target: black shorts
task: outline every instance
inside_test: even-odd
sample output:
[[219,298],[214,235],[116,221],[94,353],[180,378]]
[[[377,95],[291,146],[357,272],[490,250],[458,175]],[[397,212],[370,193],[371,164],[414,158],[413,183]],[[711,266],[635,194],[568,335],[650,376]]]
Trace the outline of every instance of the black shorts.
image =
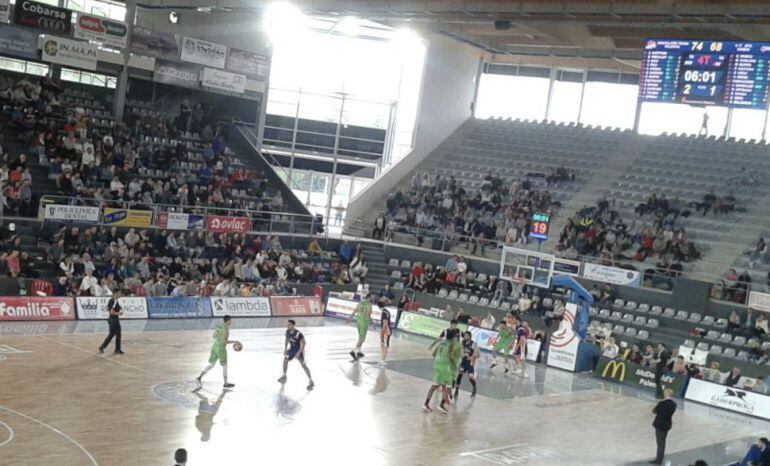
[[287,351],[285,356],[286,360],[290,361],[296,358],[300,363],[304,363],[304,352],[300,352],[299,348],[291,348]]

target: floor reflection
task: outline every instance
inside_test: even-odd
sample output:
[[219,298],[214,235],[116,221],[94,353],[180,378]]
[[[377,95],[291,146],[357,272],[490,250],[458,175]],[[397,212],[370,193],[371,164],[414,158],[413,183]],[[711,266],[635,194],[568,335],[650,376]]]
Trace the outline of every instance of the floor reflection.
[[209,399],[198,391],[193,392],[199,399],[198,413],[195,419],[196,427],[201,434],[201,441],[206,442],[211,438],[211,431],[214,423],[214,419],[220,408],[228,391],[223,390],[212,405],[209,400]]

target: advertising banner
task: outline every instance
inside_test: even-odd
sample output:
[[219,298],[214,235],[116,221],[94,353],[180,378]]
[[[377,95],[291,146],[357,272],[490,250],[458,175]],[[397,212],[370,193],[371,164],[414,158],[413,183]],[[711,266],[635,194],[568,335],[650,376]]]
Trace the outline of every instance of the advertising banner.
[[550,338],[550,344],[548,350],[547,365],[575,372],[580,338],[574,330],[574,322],[577,311],[577,305],[573,303],[566,303],[565,310],[562,319],[556,332],[553,333]]
[[[353,313],[359,305],[359,301],[349,300],[333,297],[328,297],[325,310],[324,311],[324,315],[334,317],[349,319]],[[372,305],[372,311],[371,318],[376,325],[381,325],[382,313],[377,305]],[[397,315],[397,309],[389,306],[387,308],[391,314],[391,326],[395,326],[395,322]]]
[[77,22],[75,23],[74,36],[79,39],[94,41],[106,45],[119,48],[125,48],[127,44],[127,38],[128,30],[125,23],[84,13],[78,13]]
[[323,316],[323,309],[320,297],[315,296],[305,297],[283,296],[272,296],[270,299],[271,314],[274,316],[288,317],[295,316]]
[[67,205],[49,204],[44,207],[44,218],[47,220],[56,220],[82,222],[90,222],[95,223],[99,221],[100,211],[99,207],[77,206]]
[[[438,337],[445,329],[449,328],[450,322],[446,320],[423,315],[407,311],[403,311],[398,324],[398,329],[433,338]],[[464,324],[459,324],[458,327],[461,331],[467,330],[468,326]]]
[[249,78],[262,82],[266,81],[268,72],[268,57],[258,54],[237,49],[231,48],[228,55],[226,67],[229,71],[245,75]]
[[13,11],[14,23],[20,25],[38,29],[48,32],[66,36],[72,35],[72,12],[70,10],[28,0],[19,0],[15,5]]
[[10,4],[10,0],[0,0],[0,23],[10,23],[10,12],[11,8]]
[[149,228],[152,224],[153,211],[145,210],[121,209],[108,208],[104,208],[103,223],[106,225],[142,228]]
[[638,271],[600,265],[596,264],[584,263],[583,277],[587,279],[609,283],[617,285],[621,285],[637,287],[641,285],[642,274]]
[[572,260],[558,258],[554,258],[554,264],[553,275],[565,275],[577,277],[580,277],[580,270],[581,262]]
[[179,230],[198,230],[203,229],[204,217],[201,215],[180,213],[168,212],[160,212],[158,215],[158,220],[157,225],[159,228]]
[[246,75],[237,74],[210,68],[203,68],[201,80],[204,87],[242,94],[245,90]]
[[225,45],[218,44],[190,37],[184,36],[182,40],[181,53],[181,60],[187,62],[218,68],[224,68],[226,63],[227,49]]
[[156,60],[153,76],[153,80],[156,82],[194,89],[200,89],[200,68],[196,66],[192,65],[169,62],[160,60]]
[[0,321],[22,321],[45,320],[75,320],[75,310],[74,303],[72,298],[59,297],[0,297]]
[[752,309],[765,312],[770,312],[770,294],[766,293],[758,292],[754,291],[750,291],[749,294],[747,306]]
[[[485,329],[473,326],[469,326],[468,328],[471,333],[473,341],[477,344],[480,350],[492,351],[498,336],[498,332],[494,330]],[[525,359],[531,361],[536,362],[541,346],[541,341],[530,338],[527,341],[527,347]]]
[[146,297],[148,310],[150,318],[183,318],[212,317],[211,304],[209,298],[181,297]]
[[[594,370],[594,376],[607,380],[615,381],[623,384],[655,391],[655,376],[653,368],[638,365],[631,362],[617,359],[611,359],[600,355],[598,363]],[[661,384],[664,388],[671,388],[676,396],[681,396],[683,390],[685,386],[686,377],[682,375],[671,373],[665,373],[661,379]]]
[[227,315],[242,317],[268,317],[271,315],[269,298],[263,297],[211,297],[211,307],[214,317],[220,317]]
[[152,30],[135,26],[132,31],[130,48],[133,52],[140,55],[169,60],[178,60],[180,53],[179,39],[175,34]]
[[42,57],[43,61],[95,71],[97,67],[98,55],[98,46],[85,42],[66,39],[49,35],[45,35],[42,44]]
[[[76,297],[77,313],[78,319],[82,320],[105,319],[109,318],[108,307],[109,297]],[[146,299],[142,297],[121,297],[118,301],[123,312],[121,319],[144,319],[148,318],[148,309]]]
[[770,419],[770,397],[757,393],[733,387],[730,387],[698,379],[690,379],[684,399],[690,400],[731,411],[761,418],[766,420]]
[[0,54],[13,56],[30,59],[38,60],[38,45],[39,33],[2,24],[0,24]]
[[215,215],[207,215],[207,231],[215,233],[246,233],[249,231],[250,223],[249,218],[245,217],[235,217]]

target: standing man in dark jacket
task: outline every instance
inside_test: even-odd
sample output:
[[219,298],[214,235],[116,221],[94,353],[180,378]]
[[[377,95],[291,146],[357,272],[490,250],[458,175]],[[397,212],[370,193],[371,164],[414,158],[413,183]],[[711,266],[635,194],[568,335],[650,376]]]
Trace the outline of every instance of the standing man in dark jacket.
[[107,306],[108,314],[109,333],[107,337],[99,348],[99,353],[103,353],[105,348],[109,345],[113,337],[115,337],[115,354],[124,354],[121,348],[121,332],[120,317],[123,313],[119,302],[122,293],[120,290],[116,290],[108,302]]
[[655,418],[652,425],[655,429],[656,442],[657,446],[657,451],[656,458],[650,462],[650,464],[661,465],[665,454],[666,438],[672,426],[672,418],[677,406],[676,402],[672,399],[673,395],[673,389],[667,388],[663,391],[664,399],[657,404],[653,410],[653,414],[655,414]]
[[661,383],[661,379],[667,370],[667,365],[671,355],[666,349],[665,344],[659,342],[653,363],[655,370],[655,375],[654,377],[656,394],[656,398],[660,399],[663,398],[663,391]]

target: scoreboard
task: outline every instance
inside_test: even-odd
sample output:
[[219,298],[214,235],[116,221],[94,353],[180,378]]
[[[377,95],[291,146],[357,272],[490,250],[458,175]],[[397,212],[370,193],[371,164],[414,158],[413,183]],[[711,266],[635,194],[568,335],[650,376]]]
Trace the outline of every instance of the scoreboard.
[[640,73],[639,98],[643,101],[681,103],[697,105],[713,105],[745,108],[766,109],[768,101],[768,73],[770,61],[770,43],[715,41],[647,39],[645,45]]

